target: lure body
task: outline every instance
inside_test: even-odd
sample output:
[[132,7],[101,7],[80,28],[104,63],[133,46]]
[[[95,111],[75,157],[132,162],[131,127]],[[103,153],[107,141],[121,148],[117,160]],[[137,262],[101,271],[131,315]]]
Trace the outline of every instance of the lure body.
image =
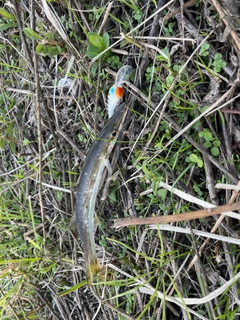
[[94,234],[94,213],[96,198],[101,181],[104,169],[106,168],[110,169],[109,160],[109,156],[117,140],[123,124],[127,111],[124,103],[121,104],[112,117],[107,123],[100,133],[97,140],[93,144],[88,154],[83,167],[78,189],[76,200],[76,214],[78,227],[82,241],[85,256],[87,277],[89,286],[93,280],[93,277],[100,271],[100,267],[95,249]]
[[109,91],[108,98],[108,117],[110,118],[113,116],[115,108],[120,104],[123,98],[124,93],[124,89],[123,87],[119,87],[114,84],[110,89]]
[[130,73],[132,69],[130,66],[124,66],[118,70],[115,81],[115,84],[109,89],[108,100],[108,117],[110,118],[113,116],[115,109],[122,101],[124,93],[124,90],[123,85],[126,79],[126,78]]

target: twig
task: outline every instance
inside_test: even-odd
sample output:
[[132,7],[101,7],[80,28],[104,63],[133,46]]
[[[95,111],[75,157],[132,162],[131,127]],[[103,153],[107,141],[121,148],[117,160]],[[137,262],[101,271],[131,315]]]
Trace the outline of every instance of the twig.
[[[41,92],[39,75],[38,62],[38,57],[35,50],[35,41],[33,41],[33,45],[34,49],[33,51],[34,63],[34,67],[36,86],[36,101],[37,115],[38,137],[39,159],[39,187],[38,191],[39,197],[39,204],[41,213],[41,217],[43,226],[43,240],[45,244],[46,237],[45,224],[44,226],[45,217],[44,210],[42,193],[43,187],[42,185],[43,181],[43,148],[42,129],[41,102],[41,97],[40,99]],[[35,12],[34,7],[32,13],[33,20],[35,20]],[[35,26],[35,23],[32,25]]]
[[181,12],[181,10],[185,10],[184,9],[192,6],[196,3],[197,3],[198,0],[191,0],[189,1],[182,6],[178,8],[174,11],[166,15],[164,18],[165,21],[169,20],[171,18],[176,15],[176,14]]
[[57,127],[56,130],[60,135],[61,133],[61,135],[77,152],[81,159],[81,160],[85,160],[86,156],[86,154],[78,148],[78,147],[75,143],[61,128]]
[[[240,40],[238,36],[236,31],[231,27],[229,21],[228,22],[228,17],[224,12],[221,6],[217,0],[212,0],[212,2],[214,6],[218,12],[220,17],[225,24],[226,26],[230,31],[230,33],[235,44],[238,49],[238,56],[240,53]],[[229,19],[231,19],[230,16]]]
[[[146,46],[146,50],[144,52],[140,65],[138,69],[138,76],[136,73],[137,78],[136,79],[135,85],[137,88],[141,88],[141,86],[143,79],[145,75],[146,68],[148,64],[149,50],[149,49],[146,43],[145,46]],[[164,0],[159,0],[157,9],[156,14],[154,17],[153,21],[149,35],[151,37],[155,36],[156,31],[159,26],[159,21],[162,10],[161,10],[164,6]],[[153,40],[150,40],[150,45],[154,44],[153,43]],[[135,99],[131,99],[130,103],[131,105],[131,102]]]
[[[187,270],[188,272],[191,269],[196,262],[199,254],[200,257],[204,249],[208,242],[209,242],[210,238],[207,238],[201,246],[199,250],[197,255],[195,255],[188,267]],[[211,231],[211,233],[214,233],[220,225],[225,216],[222,214],[217,221]],[[238,194],[238,192],[234,190],[234,191],[230,200],[229,201],[230,206],[235,200]],[[240,186],[240,182],[239,181],[238,186]]]
[[101,305],[106,306],[112,310],[113,310],[124,316],[125,318],[130,320],[134,320],[134,318],[127,314],[123,311],[111,304],[106,300],[104,300],[100,297],[99,297],[98,293],[96,293],[93,287],[90,287],[91,291],[94,296],[98,301]]
[[111,10],[113,3],[113,1],[109,3],[107,8],[103,19],[100,28],[99,26],[98,34],[102,34],[100,33],[102,32],[107,20],[108,20],[109,14]]
[[[233,237],[223,236],[218,234],[212,233],[214,232],[212,229],[210,233],[208,232],[203,231],[195,229],[191,229],[186,227],[180,227],[168,224],[158,224],[156,225],[150,225],[146,230],[150,229],[152,230],[156,230],[158,229],[164,231],[170,231],[176,233],[187,234],[191,235],[192,234],[202,237],[206,238],[206,240],[213,239],[224,242],[233,244],[240,245],[240,239]],[[191,269],[189,268],[186,270],[188,271]]]
[[27,54],[27,57],[32,69],[33,69],[34,65],[32,58],[32,56],[29,49],[24,32],[23,31],[23,27],[21,18],[19,12],[17,0],[13,0],[14,4],[14,7],[17,20],[21,37],[22,40]]
[[219,206],[212,209],[206,209],[195,211],[185,213],[176,215],[171,215],[154,217],[138,218],[126,218],[118,219],[114,221],[114,227],[117,228],[128,226],[138,225],[151,224],[170,223],[174,222],[187,221],[212,216],[217,214],[221,214],[228,211],[232,211],[240,209],[240,202],[236,202],[238,203],[223,205],[224,206]]

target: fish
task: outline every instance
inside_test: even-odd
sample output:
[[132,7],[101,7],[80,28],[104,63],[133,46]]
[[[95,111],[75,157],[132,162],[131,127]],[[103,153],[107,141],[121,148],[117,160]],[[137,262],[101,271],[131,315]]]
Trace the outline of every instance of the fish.
[[93,144],[85,160],[80,177],[78,189],[76,197],[76,215],[78,228],[83,247],[86,266],[86,273],[88,285],[92,283],[94,278],[101,270],[95,247],[94,234],[94,226],[95,206],[96,200],[105,167],[111,174],[111,167],[109,161],[109,157],[118,138],[122,128],[128,109],[123,102],[116,110],[102,130]]

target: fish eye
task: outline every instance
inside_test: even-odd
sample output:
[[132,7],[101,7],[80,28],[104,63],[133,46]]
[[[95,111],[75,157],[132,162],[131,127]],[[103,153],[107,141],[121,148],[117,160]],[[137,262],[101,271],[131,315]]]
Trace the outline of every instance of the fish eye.
[[118,134],[117,130],[115,130],[111,132],[110,139],[114,139],[117,135]]

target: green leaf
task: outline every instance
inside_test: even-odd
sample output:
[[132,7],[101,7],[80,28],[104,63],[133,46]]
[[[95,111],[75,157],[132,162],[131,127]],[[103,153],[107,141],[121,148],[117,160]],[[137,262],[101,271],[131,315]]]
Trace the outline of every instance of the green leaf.
[[217,140],[216,139],[213,143],[214,147],[217,147],[221,145],[221,141]]
[[30,28],[29,27],[27,28],[23,28],[23,30],[27,37],[33,40],[41,40],[45,39]]
[[27,139],[24,139],[23,142],[23,146],[29,145],[29,144],[33,142]]
[[109,34],[105,32],[102,37],[102,41],[104,45],[104,49],[107,49],[109,46]]
[[211,147],[211,142],[210,141],[206,141],[204,144],[205,147],[207,148]]
[[39,43],[36,47],[36,53],[41,54],[42,50],[45,45],[43,43]]
[[205,133],[204,137],[206,141],[211,141],[212,139],[212,133],[209,131],[205,131]]
[[151,185],[153,192],[154,195],[158,194],[157,193],[159,183],[157,179],[153,178],[155,179],[152,179],[152,184]]
[[161,201],[165,201],[167,193],[167,190],[162,188],[160,189],[159,189],[157,193],[160,198],[163,200]]
[[209,54],[208,50],[210,46],[208,45],[210,44],[203,43],[201,46],[200,53],[199,54],[204,57],[208,55]]
[[0,24],[0,31],[3,31],[13,27],[16,27],[17,25],[17,23],[13,22],[9,23],[4,24],[6,23]]
[[180,70],[181,68],[181,65],[177,65],[177,64],[173,66],[173,72],[174,70],[177,74]]
[[199,158],[197,155],[193,154],[191,154],[189,158],[191,161],[192,162],[197,164],[197,166],[201,168],[203,166],[203,162],[200,156]]
[[96,56],[100,54],[103,50],[94,46],[95,45],[90,44],[87,51],[87,56],[91,59],[95,58]]
[[87,284],[87,280],[86,279],[82,281],[76,285],[72,287],[65,290],[58,294],[58,296],[62,296],[68,294],[69,294],[74,291],[86,285]]
[[57,55],[61,54],[62,50],[60,46],[47,46],[47,53],[51,58]]
[[216,55],[215,53],[214,60],[222,60],[222,54],[218,53]]
[[102,41],[101,35],[100,37],[98,34],[97,34],[93,35],[91,35],[89,36],[89,40],[93,46],[94,46],[101,49],[102,51],[104,47],[103,39]]
[[154,175],[151,171],[148,170],[146,164],[144,163],[143,162],[142,169],[145,174],[147,178],[152,179],[155,177],[155,173]]
[[166,47],[162,49],[161,50],[163,54],[161,55],[157,55],[156,58],[157,61],[164,61],[168,63],[168,66],[171,66],[170,55],[169,48]]
[[116,190],[114,189],[112,189],[109,194],[108,197],[111,203],[116,203],[117,201],[116,194]]
[[91,69],[91,73],[94,77],[96,75],[98,68],[99,64],[97,60],[94,64],[93,62],[93,66],[92,64],[90,71]]
[[59,46],[55,46],[45,45],[41,43],[37,45],[36,50],[37,53],[43,56],[50,56],[51,58],[62,53],[62,48]]
[[203,167],[203,163],[202,159],[198,159],[197,164],[199,168],[202,168]]
[[214,156],[218,156],[219,154],[219,149],[216,147],[212,147],[211,150],[211,154]]
[[166,78],[166,83],[167,87],[170,87],[172,83],[174,80],[174,76],[172,75],[168,75]]
[[189,157],[192,162],[197,163],[198,161],[198,156],[194,154],[191,154],[190,157]]
[[14,16],[7,11],[2,8],[0,8],[0,15],[1,15],[5,18],[11,20],[16,20],[15,16]]
[[0,136],[0,149],[4,149],[5,142]]

